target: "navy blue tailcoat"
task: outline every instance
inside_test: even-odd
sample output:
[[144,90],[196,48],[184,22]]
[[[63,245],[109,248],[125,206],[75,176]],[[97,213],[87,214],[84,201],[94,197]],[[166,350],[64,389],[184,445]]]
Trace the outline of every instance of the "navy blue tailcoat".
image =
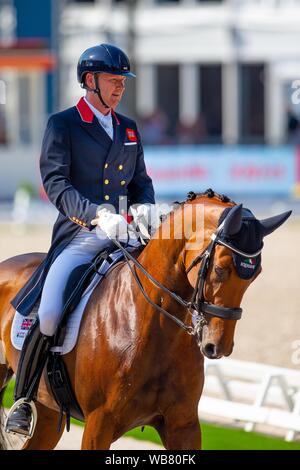
[[10,303],[21,314],[25,316],[29,314],[41,294],[46,276],[52,263],[82,227],[90,231],[96,228],[90,224],[95,217],[98,206],[102,204],[112,204],[118,214],[120,205],[127,201],[126,210],[131,204],[142,203],[155,203],[152,181],[146,171],[142,145],[136,124],[133,120],[113,112],[114,137],[112,141],[82,97],[78,105],[51,116],[48,122],[43,141],[40,162],[40,169],[43,184],[48,197],[58,210],[59,214],[53,228],[51,245],[46,257]]

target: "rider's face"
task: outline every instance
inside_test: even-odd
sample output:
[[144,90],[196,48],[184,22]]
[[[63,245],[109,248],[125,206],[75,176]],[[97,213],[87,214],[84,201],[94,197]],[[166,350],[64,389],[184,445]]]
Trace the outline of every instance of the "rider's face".
[[126,77],[119,75],[115,75],[107,73],[101,73],[98,77],[98,82],[102,97],[105,103],[111,108],[115,109],[121,100],[125,89],[125,85]]

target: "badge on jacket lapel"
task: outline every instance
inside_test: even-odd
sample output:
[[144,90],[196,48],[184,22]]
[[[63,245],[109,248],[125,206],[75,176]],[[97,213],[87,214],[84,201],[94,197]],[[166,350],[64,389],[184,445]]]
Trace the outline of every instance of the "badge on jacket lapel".
[[126,134],[129,141],[133,142],[137,142],[137,137],[135,132],[134,129],[126,128]]

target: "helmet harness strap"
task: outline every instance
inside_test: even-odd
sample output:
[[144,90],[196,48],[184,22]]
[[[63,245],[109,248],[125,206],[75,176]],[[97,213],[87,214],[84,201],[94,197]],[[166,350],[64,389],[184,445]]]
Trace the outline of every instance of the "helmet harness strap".
[[105,108],[110,109],[110,108],[104,101],[102,97],[99,85],[98,78],[99,74],[97,72],[93,72],[93,75],[95,83],[95,88],[93,89],[89,87],[84,83],[82,83],[82,88],[84,88],[89,91],[94,93],[97,94],[98,97],[101,103]]
[[95,82],[96,89],[90,90],[95,93],[98,97],[100,101],[105,108],[110,109],[110,108],[104,101],[102,97],[100,89],[98,80],[99,76],[98,73],[94,72],[93,74]]

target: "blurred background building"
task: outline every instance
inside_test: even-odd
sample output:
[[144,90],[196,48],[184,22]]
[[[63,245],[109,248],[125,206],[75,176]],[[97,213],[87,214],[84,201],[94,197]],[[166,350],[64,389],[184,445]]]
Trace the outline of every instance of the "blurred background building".
[[82,93],[76,79],[77,60],[83,50],[97,43],[106,42],[117,44],[128,53],[137,76],[136,80],[128,80],[127,91],[118,111],[137,119],[146,148],[145,152],[158,194],[163,197],[175,197],[174,182],[178,182],[177,189],[180,196],[190,189],[205,189],[207,185],[230,194],[269,195],[293,197],[298,195],[300,175],[297,147],[300,139],[300,93],[296,93],[300,85],[300,0],[42,0],[0,0],[0,156],[1,162],[0,199],[11,198],[23,180],[39,186],[38,159],[43,131],[49,114],[75,104]]

